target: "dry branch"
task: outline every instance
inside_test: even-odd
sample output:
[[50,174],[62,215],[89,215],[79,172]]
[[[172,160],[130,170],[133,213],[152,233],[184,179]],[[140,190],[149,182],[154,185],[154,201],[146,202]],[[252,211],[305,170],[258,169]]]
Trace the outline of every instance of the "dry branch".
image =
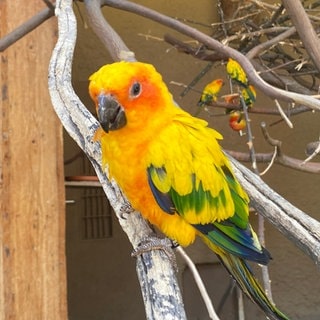
[[[72,8],[72,0],[62,0],[57,5],[56,14],[58,18],[59,30],[59,37],[50,62],[49,71],[49,89],[53,106],[63,125],[67,131],[89,158],[98,176],[123,229],[126,233],[134,248],[153,232],[139,213],[128,214],[128,204],[114,181],[110,182],[101,167],[100,159],[101,155],[100,145],[93,142],[93,136],[99,124],[81,102],[71,86],[71,67],[76,39],[76,22]],[[185,313],[174,270],[167,256],[160,250],[145,253],[137,258],[137,270],[144,298],[145,306],[148,319],[185,319]]]
[[301,41],[303,42],[306,49],[315,66],[316,66],[320,73],[320,41],[310,21],[309,17],[308,17],[300,0],[281,0],[288,13],[293,23],[296,27],[296,29],[300,36]]
[[4,51],[4,50],[17,41],[36,28],[45,21],[54,15],[54,8],[55,4],[48,4],[48,7],[44,9],[27,21],[5,36],[4,37],[0,39],[0,52]]
[[251,205],[289,239],[294,242],[297,246],[312,258],[318,267],[320,266],[320,223],[288,202],[264,183],[257,175],[253,175],[252,172],[231,158],[237,178],[248,193],[251,200]]

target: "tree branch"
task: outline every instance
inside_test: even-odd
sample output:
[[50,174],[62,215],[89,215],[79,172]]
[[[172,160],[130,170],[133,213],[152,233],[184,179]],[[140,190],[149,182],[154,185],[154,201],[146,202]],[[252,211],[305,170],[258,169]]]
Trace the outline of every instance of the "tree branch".
[[54,8],[55,4],[53,2],[52,5],[48,4],[48,7],[44,9],[27,21],[18,27],[7,35],[0,39],[0,52],[2,52],[17,41],[36,28],[45,21],[54,15]]
[[295,26],[297,31],[300,36],[301,41],[302,41],[308,53],[314,64],[317,68],[320,73],[320,41],[306,13],[300,0],[281,0],[288,13],[292,21]]
[[[294,158],[288,156],[283,153],[281,148],[282,142],[276,139],[272,138],[267,130],[266,123],[262,122],[260,125],[262,130],[263,135],[265,139],[271,146],[275,148],[275,153],[256,153],[256,158],[257,162],[263,162],[268,163],[272,162],[280,164],[284,166],[295,170],[300,171],[311,173],[320,173],[320,163],[307,161]],[[249,162],[251,161],[249,153],[245,153],[234,151],[228,150],[227,153],[239,161],[245,162]],[[313,153],[320,143],[317,142],[308,145],[306,151],[307,155],[309,152]],[[316,145],[316,147],[313,146]]]
[[[76,22],[72,8],[72,0],[62,0],[57,3],[56,14],[58,18],[59,32],[59,37],[50,62],[49,71],[49,90],[54,108],[63,125],[69,134],[86,154],[94,167],[110,202],[122,226],[134,248],[153,232],[139,213],[128,214],[128,204],[115,182],[110,182],[101,167],[101,152],[99,143],[93,142],[93,136],[99,125],[95,119],[81,102],[71,86],[71,68],[76,37]],[[180,292],[171,262],[160,249],[142,254],[137,259],[137,271],[142,289],[148,319],[185,319],[186,317]]]
[[261,214],[265,217],[283,234],[290,240],[294,242],[297,246],[311,258],[319,268],[320,266],[320,223],[302,211],[295,207],[265,184],[260,178],[242,165],[230,157],[235,173],[241,184],[248,193],[251,200],[251,205]]
[[248,59],[252,59],[256,56],[261,52],[269,48],[273,45],[276,44],[293,35],[296,31],[295,27],[292,27],[287,30],[278,35],[279,36],[274,37],[271,39],[256,46],[247,53],[246,55]]
[[122,60],[133,61],[135,60],[134,53],[128,49],[128,48],[119,36],[106,20],[102,14],[101,9],[101,0],[84,0],[86,12],[87,12],[88,22],[95,33],[98,36],[102,43],[109,52],[113,60],[116,61]]
[[[257,71],[263,80],[276,87],[294,91],[295,92],[306,94],[312,94],[310,89],[310,85],[306,86],[303,86],[295,81],[291,76],[281,75],[281,77],[273,75],[274,69],[267,69],[258,62],[254,60],[250,60],[254,67]],[[188,54],[190,54],[196,58],[201,60],[213,62],[220,61],[229,59],[227,55],[219,52],[214,51],[206,50],[202,48],[194,47],[184,42],[177,39],[171,35],[165,33],[164,40],[173,46],[179,51]],[[304,110],[310,110],[310,108],[303,106]],[[268,113],[273,111],[263,111],[263,113]],[[246,58],[249,58],[248,54]],[[253,51],[254,55],[256,53]],[[264,46],[264,43],[261,44]],[[284,36],[283,34],[280,35]]]
[[[289,168],[299,171],[318,174],[320,173],[320,163],[316,162],[310,162],[304,163],[304,160],[296,159],[283,154],[279,155],[277,152],[275,159],[273,160],[274,162],[283,166]],[[249,153],[239,152],[230,150],[226,150],[226,152],[239,161],[244,162],[251,162]],[[256,153],[256,158],[258,163],[268,163],[272,161],[273,157],[274,153]]]

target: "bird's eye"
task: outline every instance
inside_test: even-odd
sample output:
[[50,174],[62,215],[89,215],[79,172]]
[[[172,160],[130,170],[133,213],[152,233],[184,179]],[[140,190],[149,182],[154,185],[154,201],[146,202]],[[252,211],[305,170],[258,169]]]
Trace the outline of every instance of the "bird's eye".
[[136,97],[140,94],[141,90],[141,86],[139,82],[136,82],[132,85],[131,90],[131,96]]

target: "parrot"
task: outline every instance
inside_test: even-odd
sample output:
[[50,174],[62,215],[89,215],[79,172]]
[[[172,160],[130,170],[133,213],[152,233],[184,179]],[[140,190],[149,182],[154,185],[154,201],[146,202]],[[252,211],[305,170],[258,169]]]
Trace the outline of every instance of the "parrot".
[[[248,88],[245,88],[241,90],[242,98],[243,96],[244,101],[248,107],[252,107],[254,102],[255,102],[256,98],[256,91],[253,85],[249,85]],[[254,98],[254,100],[252,100],[252,95]],[[249,93],[250,91],[250,95]]]
[[198,235],[216,255],[246,295],[261,307],[269,318],[276,319],[289,319],[269,299],[251,271],[248,261],[266,265],[271,258],[270,253],[260,244],[257,236],[249,222],[249,198],[234,175],[230,162],[220,146],[221,134],[209,127],[206,121],[195,117],[180,108],[173,98],[161,76],[151,63],[120,61],[103,66],[89,77],[89,94],[94,102],[100,127],[96,130],[95,139],[100,142],[102,155],[101,162],[110,177],[115,180],[134,209],[141,212],[142,216],[169,238],[182,246],[189,246]]
[[203,106],[217,100],[217,96],[221,89],[224,83],[222,79],[216,79],[211,82],[207,84],[204,88],[199,101],[198,104],[198,106]]
[[251,101],[251,105],[256,99],[256,92],[253,86],[249,85],[246,73],[238,62],[230,58],[229,57],[226,67],[227,72],[230,78],[234,81],[241,87],[243,88],[241,92],[244,98],[244,100]]
[[230,112],[229,117],[229,124],[231,128],[235,131],[242,131],[246,126],[246,122],[241,112],[236,110],[234,110]]

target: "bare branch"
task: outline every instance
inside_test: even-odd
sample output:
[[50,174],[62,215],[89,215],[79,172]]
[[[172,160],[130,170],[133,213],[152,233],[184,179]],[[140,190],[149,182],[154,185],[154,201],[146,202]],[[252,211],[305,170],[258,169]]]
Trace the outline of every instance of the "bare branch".
[[[301,85],[291,77],[283,75],[280,78],[274,75],[275,69],[267,69],[255,60],[250,60],[254,67],[257,71],[262,79],[276,87],[281,88],[286,88],[286,89],[305,94],[311,94],[310,85],[306,87]],[[190,54],[196,58],[201,60],[213,62],[226,60],[229,58],[226,54],[219,52],[207,50],[203,48],[194,47],[187,43],[183,42],[168,34],[164,34],[164,40],[173,46],[179,51],[188,54]],[[272,113],[272,109],[264,109],[267,110],[262,112],[263,113]],[[305,111],[311,109],[304,106]],[[276,110],[274,113],[275,114],[279,113]],[[256,112],[260,113],[257,109]],[[252,54],[255,54],[254,50]]]
[[[262,132],[265,139],[271,146],[275,148],[275,152],[271,153],[256,153],[256,158],[257,162],[266,163],[274,162],[275,163],[280,164],[286,167],[300,171],[311,173],[320,173],[320,163],[316,162],[312,162],[298,159],[294,158],[288,156],[283,153],[281,148],[282,142],[276,139],[272,138],[267,130],[266,124],[262,121],[261,126]],[[246,162],[251,162],[250,153],[245,153],[228,150],[226,152],[239,161]]]
[[192,273],[201,295],[203,299],[207,309],[210,319],[215,320],[219,320],[219,318],[216,313],[214,309],[210,298],[201,278],[195,265],[188,255],[186,253],[181,247],[177,247],[176,249],[180,254],[188,266],[191,272]]
[[279,112],[279,113],[284,121],[285,121],[289,128],[293,128],[293,125],[291,121],[286,115],[280,104],[276,98],[274,101],[276,105]]
[[280,231],[289,239],[290,239],[302,250],[311,257],[318,267],[320,266],[320,223],[306,214],[302,211],[295,207],[270,188],[256,175],[242,165],[230,158],[234,168],[237,177],[242,185],[248,193],[251,200],[251,205],[261,214],[265,217]]
[[88,21],[89,24],[100,39],[102,43],[109,52],[113,60],[116,61],[122,60],[133,61],[135,60],[134,53],[130,51],[120,37],[104,18],[101,11],[101,0],[84,0]]
[[[226,45],[232,41],[237,40],[242,40],[245,38],[249,38],[264,35],[264,34],[275,33],[281,31],[281,33],[277,36],[274,38],[280,37],[280,39],[285,39],[292,34],[292,30],[290,30],[295,28],[281,27],[272,27],[270,28],[264,29],[256,31],[250,32],[248,32],[244,34],[235,34],[226,38],[222,40],[222,43],[226,44]],[[268,40],[267,43],[266,48],[271,46],[272,45],[277,42],[271,42],[271,44]],[[250,58],[251,58],[257,54],[252,54]],[[263,47],[262,50],[264,49]],[[248,58],[248,53],[247,56]]]
[[249,51],[246,55],[248,59],[252,59],[256,56],[261,52],[269,48],[273,45],[280,42],[294,34],[296,31],[295,27],[292,27],[287,30],[275,37],[274,37],[271,39],[258,45]]
[[282,0],[282,2],[287,11],[290,16],[291,20],[295,26],[297,31],[300,36],[301,41],[303,42],[306,49],[315,66],[316,66],[320,73],[320,41],[306,13],[300,0]]
[[2,52],[14,43],[39,26],[40,25],[45,21],[54,15],[54,7],[55,3],[50,6],[48,4],[48,7],[44,9],[27,21],[7,35],[0,39],[0,52]]
[[[134,248],[138,246],[142,241],[153,233],[144,219],[137,213],[127,214],[131,209],[114,181],[109,181],[100,164],[101,155],[100,144],[93,142],[93,136],[99,124],[77,97],[71,85],[71,69],[73,54],[76,38],[76,21],[73,13],[71,0],[61,0],[57,5],[56,14],[58,18],[59,30],[59,37],[50,62],[49,71],[49,90],[54,108],[66,130],[88,156],[99,178],[123,229],[127,233],[128,237]],[[172,265],[167,256],[160,249],[142,254],[137,259],[137,271],[141,285],[148,319],[182,319],[186,318],[180,293]]]
[[[279,157],[278,153],[274,158],[274,152],[270,153],[256,153],[256,158],[258,163],[268,163],[273,162],[281,165],[285,167],[304,172],[308,173],[312,173],[319,174],[320,172],[320,163],[316,162],[308,162],[304,164],[302,160],[290,157],[282,153]],[[226,152],[239,161],[244,162],[250,162],[250,157],[249,153],[239,152],[238,151],[226,150]]]

